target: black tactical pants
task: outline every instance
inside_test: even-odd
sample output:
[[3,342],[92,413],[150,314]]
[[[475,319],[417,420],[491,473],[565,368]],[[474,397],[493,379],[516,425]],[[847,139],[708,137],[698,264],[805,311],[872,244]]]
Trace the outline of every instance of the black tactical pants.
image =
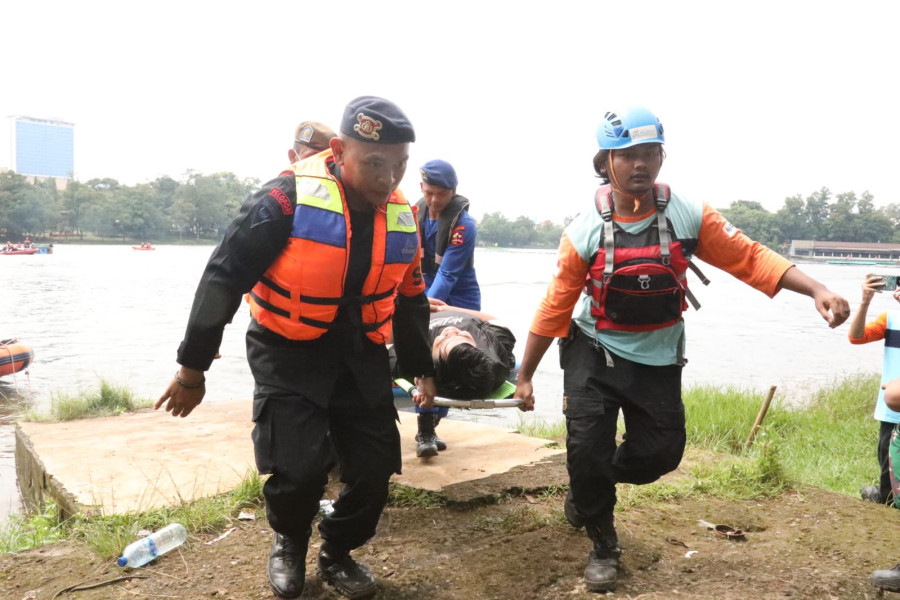
[[373,404],[362,401],[356,382],[350,377],[341,377],[326,407],[320,406],[301,395],[265,393],[254,397],[253,437],[257,467],[261,474],[271,474],[264,486],[267,516],[273,530],[286,535],[306,538],[318,509],[335,452],[340,466],[341,480],[345,486],[334,506],[334,511],[322,519],[318,529],[330,547],[348,551],[361,546],[373,536],[388,495],[388,484],[392,473],[401,471],[400,438],[396,422],[397,415],[389,387],[383,402]]
[[[589,535],[595,542],[615,540],[615,531],[610,531],[616,498],[616,483],[646,484],[677,468],[682,458],[686,439],[684,409],[681,397],[681,365],[651,366],[633,362],[607,352],[573,326],[571,335],[561,343],[560,364],[564,371],[564,411],[567,429],[567,464],[570,480],[570,500],[576,516],[586,527]],[[625,431],[623,443],[616,445],[617,422],[620,409],[624,417]]]

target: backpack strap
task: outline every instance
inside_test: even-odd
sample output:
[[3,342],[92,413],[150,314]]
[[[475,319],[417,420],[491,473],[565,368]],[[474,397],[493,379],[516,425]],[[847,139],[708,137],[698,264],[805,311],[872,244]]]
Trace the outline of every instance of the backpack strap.
[[604,221],[612,221],[612,192],[611,188],[606,194],[602,194],[602,188],[597,190],[595,197],[595,203],[598,211]]
[[599,188],[594,198],[604,224],[603,241],[605,254],[604,283],[612,276],[614,268],[614,230],[612,216],[612,191],[611,189],[604,195]]
[[665,216],[665,212],[670,196],[670,189],[668,185],[664,184],[654,184],[657,210],[657,221],[660,249],[660,258],[663,264],[668,266],[671,262],[670,243],[667,221]]
[[658,211],[664,211],[670,199],[671,195],[670,187],[667,184],[661,183],[654,184],[655,192],[655,197]]

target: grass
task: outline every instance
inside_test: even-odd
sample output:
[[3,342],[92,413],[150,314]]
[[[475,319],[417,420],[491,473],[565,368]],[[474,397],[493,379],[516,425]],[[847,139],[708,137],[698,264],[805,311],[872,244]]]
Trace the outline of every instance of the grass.
[[776,396],[750,449],[744,448],[752,425],[764,400],[764,394],[743,392],[732,388],[721,390],[707,386],[691,388],[684,394],[689,446],[753,458],[760,447],[770,447],[786,477],[798,482],[857,497],[860,485],[877,483],[878,472],[876,453],[879,424],[871,417],[881,378],[876,374],[856,374],[820,389],[799,406],[793,406]]
[[101,378],[98,390],[83,391],[76,394],[56,393],[51,394],[50,413],[46,414],[28,411],[25,416],[26,420],[37,421],[66,421],[85,418],[112,416],[152,406],[153,401],[149,399],[137,399],[127,387],[113,384],[105,378]]
[[681,474],[647,485],[640,486],[627,484],[619,485],[617,510],[651,506],[661,503],[703,496],[711,496],[738,501],[776,497],[786,490],[795,487],[798,482],[786,474],[779,460],[776,447],[769,444],[762,444],[749,457],[729,456],[725,459],[713,457],[711,453],[696,449],[689,449],[680,468]]
[[[738,501],[776,496],[803,483],[856,497],[860,484],[875,483],[878,473],[876,454],[878,427],[871,414],[881,378],[876,374],[857,374],[820,389],[799,406],[776,396],[752,445],[747,446],[747,438],[766,394],[729,387],[699,386],[684,390],[688,447],[678,476],[644,486],[620,485],[618,509],[659,505],[668,501],[707,495]],[[172,522],[180,522],[192,533],[214,533],[225,527],[242,508],[262,509],[262,479],[254,472],[248,472],[239,487],[230,493],[143,512],[91,517],[77,516],[61,522],[56,507],[49,503],[42,512],[24,519],[14,516],[0,532],[0,553],[19,551],[61,539],[83,539],[98,556],[113,557],[145,530],[156,530]],[[127,394],[103,381],[98,399],[87,395],[77,397],[88,408],[70,409],[67,402],[55,402],[63,408],[53,410],[55,419],[76,418],[73,414],[113,414],[141,406]],[[474,527],[498,533],[534,528],[536,523],[563,521],[562,513],[548,515],[526,508],[502,517],[484,517]],[[446,505],[442,494],[391,483],[389,502],[392,506],[435,508]],[[519,429],[524,434],[565,442],[565,423],[522,422]],[[565,495],[568,486],[556,486],[538,496],[542,501]]]
[[522,414],[520,414],[516,429],[518,432],[530,437],[559,441],[564,442],[566,435],[565,421],[552,423],[536,420],[526,420]]
[[214,533],[227,526],[244,509],[259,510],[263,502],[262,487],[264,482],[255,471],[248,471],[237,488],[228,493],[171,506],[134,513],[93,516],[78,515],[60,522],[58,508],[49,502],[42,512],[23,518],[14,515],[0,532],[0,553],[20,551],[62,539],[83,540],[95,554],[105,557],[117,557],[126,545],[150,532],[175,522],[182,523],[190,533]]
[[[684,390],[688,453],[681,469],[686,476],[644,486],[619,485],[620,503],[625,506],[706,494],[738,500],[772,496],[797,485],[810,485],[856,497],[861,484],[877,484],[878,469],[876,454],[879,425],[871,416],[881,381],[878,374],[858,373],[822,388],[800,403],[775,396],[751,446],[747,445],[749,435],[767,393],[733,387],[693,386]],[[565,425],[563,421],[553,424],[524,421],[520,416],[519,431],[525,434],[565,442]],[[689,458],[698,451],[720,453],[729,457],[724,460],[704,460],[695,465]]]
[[445,498],[442,494],[435,492],[394,483],[390,483],[388,504],[392,506],[401,507],[435,508],[443,506],[446,504]]

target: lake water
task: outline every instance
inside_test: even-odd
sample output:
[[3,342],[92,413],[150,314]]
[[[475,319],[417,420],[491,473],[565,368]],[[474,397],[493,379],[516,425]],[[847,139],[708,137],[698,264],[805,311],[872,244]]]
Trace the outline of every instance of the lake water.
[[[0,383],[0,391],[7,394],[16,387],[32,400],[36,410],[47,410],[53,393],[71,393],[98,388],[100,378],[129,387],[139,397],[158,398],[177,367],[175,360],[199,277],[213,247],[209,246],[160,246],[153,252],[134,251],[128,246],[57,246],[53,255],[0,257],[0,338],[16,337],[34,347],[35,357],[28,376],[6,377]],[[685,383],[711,383],[763,390],[777,384],[779,396],[800,403],[809,393],[849,373],[880,371],[882,345],[851,346],[847,340],[847,323],[836,330],[828,329],[809,298],[784,291],[772,300],[703,262],[700,267],[713,282],[705,288],[690,274],[691,286],[703,307],[686,313],[688,366],[684,370]],[[483,296],[483,310],[504,320],[517,335],[516,355],[521,356],[530,321],[555,266],[555,251],[478,249],[475,260]],[[215,361],[208,375],[205,410],[215,410],[215,402],[251,398],[253,383],[246,362],[243,336],[250,314],[242,307],[224,334],[220,360]],[[514,408],[479,411],[451,410],[451,417],[477,420],[501,426],[515,426],[520,419],[560,421],[562,377],[554,347],[550,348],[535,376],[536,412],[525,415]],[[856,311],[863,275],[873,269],[887,274],[897,270],[884,267],[804,264],[799,267],[847,298]],[[13,461],[12,424],[0,420],[0,520],[19,505]],[[870,317],[897,305],[888,295],[878,295],[870,308]]]

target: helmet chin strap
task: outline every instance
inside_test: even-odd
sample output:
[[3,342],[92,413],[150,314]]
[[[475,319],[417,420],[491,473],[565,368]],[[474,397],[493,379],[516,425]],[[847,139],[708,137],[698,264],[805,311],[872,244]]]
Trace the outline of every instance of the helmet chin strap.
[[614,150],[609,151],[608,167],[610,178],[610,185],[615,193],[625,198],[634,202],[633,214],[637,214],[640,207],[640,200],[647,195],[635,196],[624,191],[621,186],[615,173],[613,165],[613,154]]

